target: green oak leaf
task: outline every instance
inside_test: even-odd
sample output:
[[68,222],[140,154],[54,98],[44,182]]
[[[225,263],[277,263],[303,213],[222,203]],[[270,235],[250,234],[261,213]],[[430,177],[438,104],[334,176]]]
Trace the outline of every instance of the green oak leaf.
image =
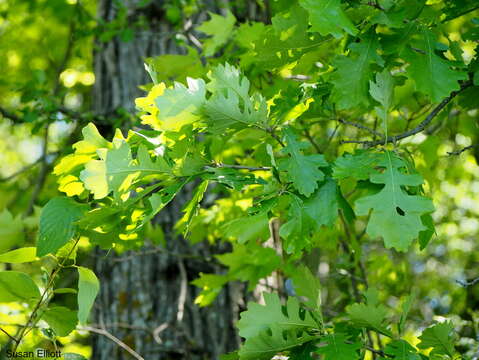
[[445,322],[443,323],[439,323],[428,328],[424,330],[421,336],[419,336],[420,342],[417,347],[421,349],[427,349],[432,348],[430,354],[431,356],[438,355],[447,355],[453,359],[455,353],[454,344],[454,338],[453,334],[454,328],[453,324],[450,322]]
[[73,199],[65,197],[57,197],[51,199],[44,207],[41,212],[40,218],[39,233],[37,244],[37,256],[41,257],[50,253],[54,254],[69,241],[70,241],[75,234],[77,230],[76,222],[86,213],[88,206],[84,204],[77,203]]
[[378,115],[384,122],[387,130],[387,122],[388,112],[392,105],[393,100],[394,80],[388,69],[385,69],[381,72],[376,74],[376,82],[370,81],[370,88],[369,93],[375,100],[381,104],[381,107],[375,107],[375,110]]
[[366,303],[356,303],[347,307],[347,312],[353,324],[360,327],[366,327],[387,336],[392,337],[392,333],[386,326],[386,319],[388,312],[386,307],[378,303],[377,292],[374,288],[369,288],[365,295],[366,299]]
[[271,19],[272,25],[268,25],[263,28],[257,39],[253,43],[254,53],[250,53],[242,58],[243,65],[252,65],[255,67],[267,70],[279,68],[287,64],[292,63],[297,60],[310,49],[322,43],[323,39],[312,38],[310,33],[308,33],[308,12],[303,8],[297,5],[293,5],[288,11],[282,12],[277,14]]
[[271,329],[272,326],[276,326],[282,330],[301,330],[314,329],[318,326],[316,322],[308,311],[303,314],[298,300],[293,297],[288,297],[286,305],[284,309],[277,294],[271,293],[263,293],[265,304],[261,305],[257,303],[248,302],[248,310],[242,312],[238,324],[239,334],[247,340],[256,337],[265,330]]
[[354,25],[345,13],[341,6],[341,0],[300,0],[299,3],[302,7],[308,11],[310,16],[309,18],[311,25],[311,31],[316,31],[325,36],[330,34],[337,38],[342,37],[345,32],[351,35],[356,35],[358,32]]
[[309,155],[304,155],[302,150],[310,146],[307,143],[298,141],[296,136],[290,127],[288,127],[283,130],[284,138],[286,145],[282,152],[288,154],[288,158],[282,160],[280,164],[280,169],[286,171],[294,186],[299,192],[301,194],[308,197],[318,188],[318,182],[324,180],[324,173],[318,168],[329,166],[323,155],[319,154]]
[[270,326],[268,330],[261,332],[254,337],[248,338],[246,340],[238,352],[240,360],[270,360],[275,355],[281,352],[291,350],[315,338],[305,332],[301,332],[290,330],[284,330],[281,326],[275,323]]
[[418,237],[420,232],[426,229],[421,219],[421,215],[435,211],[431,200],[419,195],[409,195],[406,191],[405,186],[419,186],[424,182],[420,174],[406,174],[400,170],[406,166],[394,153],[386,151],[379,165],[385,169],[382,173],[375,173],[370,175],[370,181],[375,184],[384,184],[383,188],[376,194],[363,197],[356,201],[356,214],[361,215],[366,215],[372,210],[367,227],[367,232],[372,238],[383,237],[386,248],[394,247],[397,251],[406,251],[414,239]]
[[220,263],[228,267],[228,277],[242,281],[248,281],[248,290],[252,292],[260,279],[269,276],[273,270],[277,269],[281,262],[281,259],[274,249],[261,246],[263,245],[253,242],[245,244],[240,244],[234,245],[232,252],[215,256]]
[[147,213],[142,222],[143,225],[150,221],[157,214],[167,205],[168,205],[187,182],[190,178],[186,178],[182,181],[180,181],[170,186],[166,187],[159,191],[149,196],[148,201],[151,207],[151,212]]
[[186,80],[188,87],[175,81],[174,87],[165,89],[162,95],[155,98],[155,103],[159,110],[157,116],[159,121],[163,123],[176,123],[176,126],[169,126],[169,128],[176,128],[180,129],[182,125],[190,124],[196,121],[200,118],[199,110],[203,105],[205,101],[206,91],[204,79],[193,79],[188,77]]
[[307,214],[313,221],[316,230],[323,226],[332,227],[336,221],[338,216],[339,200],[339,190],[336,182],[332,179],[328,177],[325,182],[321,184],[316,192],[304,202],[304,207]]
[[358,342],[347,342],[348,339],[346,335],[338,333],[339,334],[330,334],[322,337],[319,345],[316,352],[323,355],[325,360],[356,360],[361,358],[358,351],[361,347],[361,344]]
[[121,195],[129,192],[132,185],[137,180],[149,175],[170,174],[171,168],[162,156],[158,155],[154,161],[145,146],[141,145],[138,149],[137,158],[133,160],[129,144],[123,140],[115,141],[112,149],[98,149],[100,160],[92,160],[87,163],[84,170],[80,174],[80,179],[83,181],[85,188],[93,193],[95,199],[101,199],[107,196],[112,192],[117,200]]
[[369,179],[370,175],[377,172],[376,168],[383,158],[383,154],[374,151],[362,150],[357,150],[352,154],[346,153],[336,159],[333,166],[333,178],[339,180],[349,178],[353,178],[357,180],[365,180]]
[[279,234],[283,239],[283,247],[288,254],[296,253],[306,249],[308,250],[310,245],[309,234],[313,225],[313,221],[307,214],[304,207],[304,203],[302,199],[292,193],[290,196],[290,207],[288,213],[288,221],[281,225]]
[[205,56],[210,56],[214,55],[218,48],[226,44],[234,29],[234,26],[236,22],[236,19],[232,13],[229,10],[226,15],[227,16],[223,16],[212,13],[209,13],[210,17],[210,20],[204,22],[199,26],[196,29],[206,34],[211,36],[211,37],[203,41],[203,49]]
[[291,276],[295,293],[300,297],[300,301],[310,309],[314,310],[316,313],[320,314],[321,300],[321,286],[318,277],[313,275],[309,269],[304,265],[297,267]]
[[376,64],[382,66],[384,65],[384,61],[378,53],[380,47],[376,34],[367,33],[362,37],[360,42],[351,44],[349,48],[351,52],[348,56],[338,56],[333,63],[337,70],[333,73],[331,80],[334,86],[332,92],[332,98],[336,103],[339,110],[348,109],[361,106],[365,107],[369,105],[369,82],[372,77],[371,65]]
[[422,360],[416,349],[412,346],[405,340],[395,340],[385,346],[384,353],[390,356],[395,360]]
[[190,200],[185,206],[182,211],[184,213],[182,217],[175,226],[178,230],[182,231],[183,235],[187,236],[191,222],[196,215],[200,206],[200,202],[201,202],[208,186],[209,182],[208,180],[205,180],[199,184],[194,193],[194,194]]
[[224,275],[210,274],[200,273],[200,276],[190,283],[202,289],[195,299],[195,303],[202,307],[210,305],[216,298],[219,294],[224,285],[230,280],[228,276]]
[[238,218],[228,222],[225,226],[225,236],[236,238],[239,244],[245,243],[249,241],[256,241],[260,239],[266,240],[270,234],[269,229],[268,217],[264,214],[259,214],[253,216]]
[[267,118],[267,107],[264,98],[257,94],[250,97],[249,92],[250,84],[247,78],[242,75],[238,69],[226,63],[225,65],[219,65],[213,69],[208,75],[210,80],[207,85],[207,89],[212,94],[203,107],[203,112],[206,118],[207,130],[213,133],[222,133],[228,129],[239,129],[254,125],[258,126],[266,122]]
[[463,71],[453,70],[451,62],[441,57],[435,53],[437,40],[435,34],[430,30],[425,28],[421,28],[420,33],[420,42],[415,45],[415,50],[411,49],[407,49],[404,53],[404,57],[409,63],[407,70],[407,75],[415,81],[417,90],[431,97],[433,102],[439,102],[448,96],[452,91],[459,90],[460,86],[458,81],[467,79],[467,74]]

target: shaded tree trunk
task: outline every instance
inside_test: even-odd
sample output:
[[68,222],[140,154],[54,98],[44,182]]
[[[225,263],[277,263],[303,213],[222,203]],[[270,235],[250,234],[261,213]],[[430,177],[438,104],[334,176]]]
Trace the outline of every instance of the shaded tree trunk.
[[[150,246],[138,253],[130,252],[118,256],[112,252],[96,251],[94,268],[101,282],[101,290],[95,306],[95,322],[97,327],[103,327],[146,359],[217,359],[220,354],[236,349],[240,340],[234,328],[243,296],[240,285],[230,285],[220,294],[212,307],[200,309],[193,302],[199,291],[188,283],[201,272],[213,272],[219,270],[207,260],[217,249],[212,249],[207,243],[191,246],[185,239],[173,237],[173,227],[181,212],[181,206],[189,197],[189,193],[183,193],[159,215],[167,243],[167,249],[161,249]],[[162,18],[162,11],[155,1],[147,8],[135,9],[136,0],[124,1],[129,19],[141,14],[148,17],[150,28],[136,33],[132,41],[124,42],[117,37],[106,43],[97,42],[94,62],[96,78],[93,100],[95,113],[108,114],[120,108],[134,112],[134,98],[142,95],[137,86],[149,82],[143,63],[144,57],[183,52],[172,40],[173,29]],[[132,359],[130,355],[107,337],[93,334],[93,360]],[[110,0],[99,0],[99,16],[106,21],[112,21],[118,14],[117,2]]]

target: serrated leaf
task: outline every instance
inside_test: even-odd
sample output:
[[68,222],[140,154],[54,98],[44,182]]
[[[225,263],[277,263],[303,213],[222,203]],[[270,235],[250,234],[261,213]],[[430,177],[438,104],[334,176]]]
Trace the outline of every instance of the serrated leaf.
[[17,249],[1,254],[0,255],[0,262],[7,263],[22,263],[29,262],[37,260],[36,251],[37,251],[36,247],[26,247]]
[[236,23],[236,19],[232,13],[229,10],[226,15],[227,16],[223,16],[212,13],[209,13],[210,17],[210,20],[204,22],[196,29],[206,34],[212,36],[203,42],[203,49],[205,56],[212,56],[216,51],[220,47],[225,44],[232,33],[234,28],[234,24]]
[[89,269],[82,267],[78,267],[79,280],[78,285],[78,319],[81,324],[85,324],[88,320],[89,314],[99,290],[100,285],[98,279],[94,273],[94,272]]
[[46,204],[42,210],[40,218],[39,235],[37,243],[37,256],[41,257],[50,253],[54,254],[74,236],[77,229],[76,223],[86,212],[88,207],[84,204],[77,203],[72,199],[65,197],[57,197],[52,199]]
[[325,36],[330,34],[337,38],[338,38],[344,35],[343,31],[351,35],[356,35],[358,31],[342,9],[340,0],[300,0],[299,4],[308,11],[310,16],[309,18],[311,25],[311,31],[316,31]]
[[453,335],[454,327],[451,322],[443,322],[435,325],[424,330],[422,334],[419,338],[421,341],[417,346],[418,348],[423,349],[427,349],[432,348],[430,355],[449,355],[452,359],[455,353],[454,344],[454,339]]
[[66,336],[70,334],[76,327],[78,321],[77,316],[77,312],[62,306],[55,306],[46,309],[42,314],[41,318],[46,321],[55,332],[56,336]]
[[405,186],[419,186],[424,182],[420,174],[407,174],[401,171],[406,165],[392,152],[385,152],[380,164],[385,170],[381,173],[371,174],[370,182],[377,184],[384,184],[383,188],[376,194],[361,198],[356,201],[356,214],[361,215],[366,215],[372,210],[367,227],[367,232],[372,238],[383,237],[386,248],[394,247],[397,251],[406,251],[414,239],[426,228],[421,221],[421,215],[435,211],[431,200],[419,195],[410,195],[405,191]]
[[32,300],[36,300],[40,298],[40,292],[37,286],[30,277],[30,276],[22,272],[12,271],[0,271],[0,302],[28,301]]
[[323,355],[325,360],[357,360],[361,358],[358,351],[361,348],[361,344],[358,342],[347,342],[347,336],[343,334],[331,334],[325,336],[321,338],[320,343],[316,351],[318,353]]
[[302,150],[310,146],[304,142],[298,141],[296,136],[292,130],[288,127],[283,130],[286,146],[282,151],[290,156],[285,159],[283,159],[280,165],[280,169],[287,171],[289,177],[300,194],[304,195],[308,198],[318,187],[318,182],[324,180],[324,173],[318,168],[329,166],[322,154],[304,155]]

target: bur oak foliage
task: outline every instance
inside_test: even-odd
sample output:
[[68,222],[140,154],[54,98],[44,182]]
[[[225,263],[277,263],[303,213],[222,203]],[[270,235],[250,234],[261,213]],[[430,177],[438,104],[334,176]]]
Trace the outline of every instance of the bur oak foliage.
[[[392,264],[404,253],[423,252],[435,238],[434,186],[424,162],[429,160],[418,149],[449,125],[450,113],[464,113],[463,126],[476,132],[479,89],[479,61],[473,49],[479,40],[479,20],[476,1],[428,0],[302,0],[272,2],[270,23],[239,20],[229,11],[213,14],[196,29],[202,48],[188,47],[184,54],[145,59],[151,83],[144,85],[145,95],[135,100],[139,119],[130,129],[119,129],[108,139],[93,122],[83,125],[81,140],[55,164],[53,171],[60,195],[51,198],[41,210],[36,247],[6,246],[0,255],[0,262],[21,264],[47,257],[58,264],[50,274],[43,274],[43,285],[36,284],[36,276],[16,269],[0,271],[0,302],[21,302],[27,305],[28,320],[10,343],[15,350],[28,348],[24,337],[42,321],[48,325],[43,334],[49,338],[65,336],[89,322],[89,315],[101,285],[93,271],[75,262],[79,242],[119,252],[141,249],[147,239],[162,247],[161,230],[151,223],[185,187],[193,190],[175,230],[193,243],[204,241],[229,243],[229,251],[214,258],[226,270],[222,273],[204,273],[192,282],[201,290],[196,300],[198,306],[209,306],[227,282],[242,281],[252,292],[264,278],[275,278],[280,290],[266,290],[258,301],[249,303],[237,323],[238,333],[244,341],[239,351],[224,355],[222,359],[270,359],[279,354],[292,359],[352,360],[357,359],[477,359],[478,339],[461,346],[452,320],[424,322],[407,316],[418,301],[404,266],[396,268],[410,294],[387,294],[379,276],[367,281],[368,263],[385,250],[392,256],[381,260]],[[324,252],[343,267],[351,284],[332,291],[341,301],[326,303],[319,275]],[[71,268],[78,272],[78,288],[58,288],[56,284]],[[78,300],[76,309],[55,304],[60,293],[74,293]],[[16,220],[6,211],[0,215],[13,228]],[[385,299],[398,295],[394,302]]]

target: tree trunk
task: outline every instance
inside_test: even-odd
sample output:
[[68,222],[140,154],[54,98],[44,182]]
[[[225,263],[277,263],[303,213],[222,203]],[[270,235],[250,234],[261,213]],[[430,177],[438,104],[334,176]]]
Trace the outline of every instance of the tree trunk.
[[[236,349],[240,340],[234,327],[243,297],[240,285],[230,285],[225,288],[211,307],[200,309],[193,302],[200,290],[189,284],[201,272],[212,272],[220,270],[206,260],[218,249],[213,249],[207,244],[190,245],[185,239],[173,235],[173,227],[181,212],[181,207],[190,195],[184,192],[159,215],[167,243],[166,250],[151,246],[139,252],[130,252],[121,255],[98,250],[95,257],[95,271],[101,281],[101,290],[95,306],[95,326],[105,329],[146,359],[218,359],[220,354]],[[94,111],[101,114],[110,114],[121,108],[134,112],[134,99],[142,94],[137,86],[149,82],[143,63],[145,57],[182,52],[171,39],[172,29],[162,17],[163,13],[155,1],[148,8],[134,9],[138,0],[123,1],[129,18],[137,18],[139,10],[150,22],[150,29],[137,32],[132,41],[124,42],[117,37],[106,43],[97,42],[94,62],[96,78],[93,97]],[[133,358],[127,352],[106,336],[93,334],[93,360],[120,360]],[[107,22],[113,20],[118,12],[116,0],[99,0],[99,16]],[[207,18],[203,13],[198,23]]]

